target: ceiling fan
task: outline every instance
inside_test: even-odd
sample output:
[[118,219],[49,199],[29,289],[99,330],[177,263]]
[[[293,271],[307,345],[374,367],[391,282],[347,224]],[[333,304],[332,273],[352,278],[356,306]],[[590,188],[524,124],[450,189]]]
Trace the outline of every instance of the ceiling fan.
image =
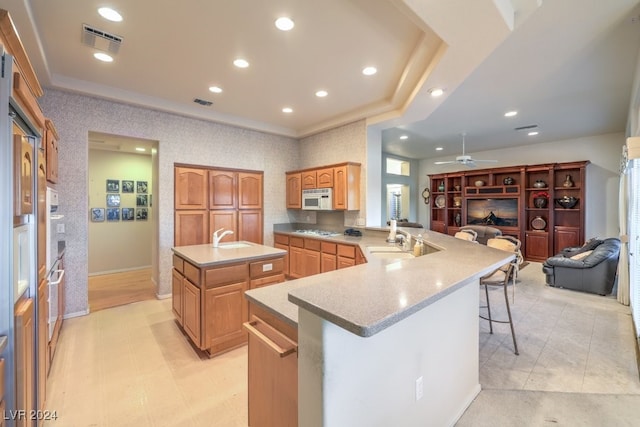
[[470,156],[465,154],[465,139],[466,133],[462,133],[462,155],[457,156],[455,160],[447,161],[438,161],[434,163],[437,165],[448,164],[452,164],[456,163],[472,168],[476,167],[476,162],[493,163],[497,162],[497,160],[486,160],[474,159]]

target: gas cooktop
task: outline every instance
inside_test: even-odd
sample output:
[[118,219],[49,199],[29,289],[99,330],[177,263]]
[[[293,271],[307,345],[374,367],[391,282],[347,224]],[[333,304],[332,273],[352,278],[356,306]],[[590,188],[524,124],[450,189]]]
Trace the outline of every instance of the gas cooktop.
[[330,231],[320,230],[309,229],[305,230],[299,229],[301,230],[295,230],[295,233],[304,234],[306,235],[317,236],[325,237],[338,236],[342,234],[340,233]]

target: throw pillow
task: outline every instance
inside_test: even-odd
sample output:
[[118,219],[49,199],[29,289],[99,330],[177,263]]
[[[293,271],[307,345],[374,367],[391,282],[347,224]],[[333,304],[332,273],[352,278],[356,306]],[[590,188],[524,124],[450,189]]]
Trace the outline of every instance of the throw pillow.
[[587,250],[589,251],[581,252],[579,253],[570,257],[570,259],[577,260],[581,260],[589,256],[593,251],[594,250]]

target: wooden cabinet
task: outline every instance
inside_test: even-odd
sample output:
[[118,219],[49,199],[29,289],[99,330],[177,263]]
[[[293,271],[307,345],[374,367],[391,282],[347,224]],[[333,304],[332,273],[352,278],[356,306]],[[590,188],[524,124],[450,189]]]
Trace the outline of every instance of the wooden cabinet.
[[237,175],[234,171],[220,170],[208,170],[209,184],[209,209],[213,210],[232,209],[236,209],[238,205],[237,196],[238,198],[237,181]]
[[238,172],[238,208],[240,209],[255,210],[263,208],[263,173],[258,173]]
[[333,210],[360,210],[360,175],[361,165],[357,163],[350,162],[297,171],[286,172],[287,205],[287,209],[302,209],[302,189],[325,188],[333,188]]
[[366,262],[359,247],[355,245],[341,244],[321,239],[305,238],[294,236],[289,237],[289,277],[296,278],[304,277],[338,269],[352,266]]
[[247,303],[243,296],[248,287],[246,276],[226,285],[218,286],[205,290],[205,329],[203,346],[209,349],[212,353],[246,342],[246,334],[242,325],[247,319]]
[[[35,397],[34,382],[35,350],[34,347],[35,338],[34,309],[34,303],[33,298],[20,299],[16,304],[15,309],[15,388],[16,392],[15,401],[16,408],[26,411],[26,414],[30,414],[35,409],[34,395]],[[27,416],[16,421],[16,426],[28,426],[32,425]]]
[[175,171],[174,206],[176,210],[203,210],[208,208],[208,188],[207,181],[208,177],[207,170],[203,169],[184,167],[175,167]]
[[210,242],[208,222],[209,223],[208,211],[204,210],[177,210],[173,213],[175,214],[174,243],[175,246],[183,246],[199,244]]
[[263,221],[262,210],[238,210],[238,240],[242,240],[262,244],[263,242]]
[[286,209],[302,209],[302,192],[301,173],[286,173]]
[[[534,261],[542,261],[567,246],[579,246],[584,240],[584,210],[586,193],[584,186],[588,161],[529,165],[430,175],[430,212],[431,216],[430,225],[431,230],[453,235],[460,227],[470,223],[490,225],[501,229],[503,234],[512,235],[523,242],[522,251],[525,258]],[[487,222],[475,222],[478,208],[470,205],[470,200],[486,200],[494,203],[485,213]],[[566,196],[578,199],[574,207],[563,208],[555,201]],[[509,222],[495,222],[490,213],[497,213],[498,218],[508,216]],[[504,212],[518,210],[511,214],[502,214],[500,210]],[[483,185],[475,184],[481,180]]]
[[37,183],[37,264],[38,281],[45,279],[47,271],[46,258],[47,247],[46,236],[47,223],[46,200],[47,183],[46,174],[46,168],[44,156],[38,155]]
[[217,210],[209,212],[209,230],[210,230],[208,243],[212,243],[212,234],[217,230],[224,227],[224,230],[230,230],[234,232],[234,234],[224,236],[220,241],[221,242],[245,240],[239,236],[238,229],[238,210]]
[[290,265],[289,258],[289,238],[287,235],[276,233],[274,233],[274,247],[287,251],[287,252],[284,258],[283,273],[285,276],[289,276],[290,272],[289,263]]
[[33,192],[34,148],[28,138],[22,135],[14,135],[14,204],[15,208],[14,215],[19,216],[33,213],[33,205],[34,201]]
[[[184,290],[183,277],[178,270],[174,268],[172,271],[172,310],[176,319],[181,326],[183,326],[183,298]],[[174,255],[174,259],[176,258]]]
[[299,278],[304,277],[305,273],[304,254],[304,238],[291,236],[289,241],[290,243],[289,256],[289,260],[290,276],[293,278]]
[[249,333],[248,344],[248,403],[249,407],[248,424],[252,427],[273,427],[288,426],[293,427],[298,425],[298,397],[297,328],[284,322],[269,312],[252,303],[249,307],[250,313],[250,322],[244,325]]
[[[48,346],[49,332],[48,323],[49,317],[48,294],[48,283],[46,279],[42,279],[38,285],[37,308],[38,315],[37,318],[37,348],[36,352],[37,356],[37,408],[42,411],[45,410],[46,390],[46,381],[49,368],[49,355]],[[41,420],[38,424],[42,424]]]
[[195,344],[200,347],[201,343],[200,325],[201,319],[200,302],[201,304],[200,289],[192,283],[187,278],[183,278],[183,311],[182,315],[183,327],[185,331]]
[[59,152],[58,143],[59,139],[57,131],[52,121],[46,118],[45,123],[45,133],[43,138],[45,147],[46,159],[46,180],[54,184],[58,182],[58,158]]
[[336,243],[321,241],[321,272],[333,271],[337,269],[337,245]]

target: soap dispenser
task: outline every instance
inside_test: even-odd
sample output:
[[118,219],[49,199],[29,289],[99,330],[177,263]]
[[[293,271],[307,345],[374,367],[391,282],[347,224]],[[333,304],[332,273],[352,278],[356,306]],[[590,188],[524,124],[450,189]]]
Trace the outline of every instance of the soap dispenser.
[[423,253],[423,238],[421,234],[419,234],[416,240],[416,244],[414,246],[413,251],[413,255],[416,257],[421,256]]

